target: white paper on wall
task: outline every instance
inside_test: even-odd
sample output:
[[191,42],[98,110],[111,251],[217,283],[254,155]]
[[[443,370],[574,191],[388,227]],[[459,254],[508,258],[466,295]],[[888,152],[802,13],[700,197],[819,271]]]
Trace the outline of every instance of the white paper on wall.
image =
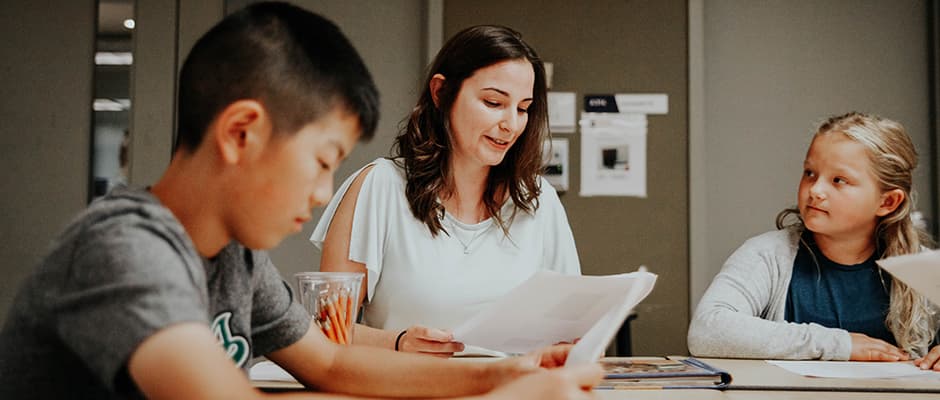
[[647,197],[646,178],[646,148],[647,122],[645,114],[622,114],[582,113],[581,126],[581,180],[580,195],[585,197],[594,196],[626,196]]
[[552,133],[574,133],[576,126],[576,106],[577,97],[574,92],[548,92],[547,97],[550,129]]
[[569,169],[570,171],[568,152],[568,139],[552,139],[544,141],[543,150],[543,159],[545,163],[543,170],[543,175],[554,188],[557,192],[564,192],[568,190],[569,184]]

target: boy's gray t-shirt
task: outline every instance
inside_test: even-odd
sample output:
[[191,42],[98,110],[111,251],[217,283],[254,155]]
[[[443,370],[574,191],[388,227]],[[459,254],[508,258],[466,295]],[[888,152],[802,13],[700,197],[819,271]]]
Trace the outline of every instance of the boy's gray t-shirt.
[[55,242],[47,256],[21,286],[0,334],[0,398],[138,398],[140,394],[128,375],[126,365],[130,356],[141,342],[161,329],[180,322],[200,322],[209,326],[238,367],[247,369],[250,358],[285,347],[299,340],[309,328],[309,318],[301,305],[292,300],[292,292],[264,252],[249,250],[233,241],[211,260],[201,258],[179,221],[148,191],[119,189],[95,202],[73,222]]

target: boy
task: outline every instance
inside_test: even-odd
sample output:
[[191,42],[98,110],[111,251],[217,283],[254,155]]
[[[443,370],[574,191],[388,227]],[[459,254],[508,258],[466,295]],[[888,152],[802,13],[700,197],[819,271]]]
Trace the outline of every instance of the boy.
[[91,205],[61,235],[36,271],[22,284],[0,337],[0,398],[174,398],[226,399],[261,397],[241,370],[254,355],[266,355],[307,385],[326,391],[372,396],[445,396],[481,394],[510,381],[487,396],[509,398],[580,397],[601,378],[598,366],[542,371],[537,365],[552,367],[564,363],[565,347],[495,363],[459,363],[368,348],[333,345],[315,329],[266,255],[259,250],[273,247],[311,218],[310,209],[331,198],[333,171],[359,138],[371,138],[378,118],[378,95],[370,76],[357,53],[332,22],[287,4],[259,3],[225,18],[196,43],[180,74],[178,138],[171,164],[157,183],[147,190],[117,190]]

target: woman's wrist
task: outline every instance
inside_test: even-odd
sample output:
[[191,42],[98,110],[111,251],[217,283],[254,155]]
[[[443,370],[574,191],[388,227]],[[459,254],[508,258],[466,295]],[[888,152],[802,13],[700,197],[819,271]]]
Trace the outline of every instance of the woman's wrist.
[[407,332],[407,330],[402,330],[397,336],[394,343],[394,347],[393,347],[395,351],[401,351],[401,341],[403,337]]

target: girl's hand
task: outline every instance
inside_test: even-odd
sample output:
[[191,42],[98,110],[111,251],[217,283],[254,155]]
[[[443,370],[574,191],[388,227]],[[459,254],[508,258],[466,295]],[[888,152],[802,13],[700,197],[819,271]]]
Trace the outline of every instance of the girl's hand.
[[923,357],[914,360],[914,365],[924,370],[928,369],[932,369],[936,371],[940,371],[940,350],[940,345],[934,347]]
[[[850,360],[857,361],[904,361],[909,359],[909,355],[896,347],[882,340],[876,339],[860,333],[850,333],[852,341],[852,347]],[[938,351],[937,355],[940,355],[940,351]]]
[[444,358],[452,357],[455,352],[459,352],[464,350],[464,344],[459,342],[453,341],[453,336],[452,332],[418,325],[415,325],[408,328],[405,333],[400,339],[398,343],[398,351],[421,353]]

